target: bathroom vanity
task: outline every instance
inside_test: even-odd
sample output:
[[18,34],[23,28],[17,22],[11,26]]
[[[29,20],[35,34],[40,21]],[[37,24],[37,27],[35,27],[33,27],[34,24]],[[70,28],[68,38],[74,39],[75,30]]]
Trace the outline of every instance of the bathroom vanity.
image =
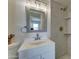
[[[25,22],[26,24],[21,27],[21,31],[22,33],[26,33],[27,35],[27,37],[31,37],[32,39],[31,35],[32,36],[34,37],[35,36],[31,34],[35,33],[36,34],[37,33],[36,37],[33,39],[35,40],[29,39],[26,40],[33,40],[29,42],[28,42],[25,40],[18,51],[18,53],[19,59],[55,59],[55,43],[52,41],[48,39],[42,39],[42,37],[46,37],[46,38],[50,37],[50,30],[51,18],[50,14],[51,16],[50,7],[49,0],[46,2],[45,0],[44,2],[41,0],[42,1],[34,0],[26,0],[26,5],[25,3],[24,10],[25,14],[23,15],[27,16],[25,18]],[[42,34],[40,37],[40,32]],[[44,36],[43,34],[44,32]]]
[[24,40],[24,42],[18,51],[19,55],[19,59],[55,59],[55,43],[52,41],[48,39],[44,40],[35,40],[28,43],[27,44]]

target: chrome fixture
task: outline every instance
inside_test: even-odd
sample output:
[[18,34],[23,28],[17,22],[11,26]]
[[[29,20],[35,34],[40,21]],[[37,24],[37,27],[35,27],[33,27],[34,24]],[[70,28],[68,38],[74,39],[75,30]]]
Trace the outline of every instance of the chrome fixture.
[[37,32],[35,39],[36,40],[40,40],[40,37],[38,33]]
[[48,4],[44,2],[41,0],[26,0],[26,5],[27,7],[36,9],[46,11],[47,9]]

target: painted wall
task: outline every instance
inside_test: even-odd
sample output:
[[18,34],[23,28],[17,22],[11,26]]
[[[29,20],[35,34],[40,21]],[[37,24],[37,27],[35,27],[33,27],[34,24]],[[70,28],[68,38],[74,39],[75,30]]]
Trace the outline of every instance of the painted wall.
[[8,0],[8,34],[14,33],[14,14],[15,8],[14,10],[15,6],[14,8],[15,4],[15,1],[13,0]]
[[[56,59],[57,59],[61,56],[67,53],[67,42],[65,41],[67,41],[65,36],[64,33],[66,30],[66,23],[64,19],[64,13],[65,12],[61,11],[61,8],[65,7],[64,6],[52,0],[51,1],[52,5],[51,3],[51,16],[52,14],[51,19],[52,19],[51,22],[52,20],[51,31],[51,36],[52,40],[54,40],[56,44]],[[63,27],[63,31],[61,31],[58,29],[62,26]]]

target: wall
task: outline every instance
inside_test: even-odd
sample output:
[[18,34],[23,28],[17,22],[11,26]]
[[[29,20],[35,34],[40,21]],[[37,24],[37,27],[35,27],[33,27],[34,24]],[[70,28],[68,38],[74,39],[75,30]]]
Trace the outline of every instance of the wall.
[[67,52],[70,56],[71,55],[71,5],[69,4],[68,8],[66,12],[67,12],[66,17],[69,17],[70,19],[66,20],[67,28],[67,33],[69,33],[70,35],[67,36]]
[[14,11],[15,1],[13,0],[8,0],[8,34],[14,33]]
[[[67,45],[66,38],[64,34],[64,33],[66,30],[66,23],[64,19],[64,14],[63,10],[62,12],[60,8],[64,7],[64,6],[52,0],[51,1],[52,5],[51,3],[51,16],[52,14],[51,20],[52,18],[51,23],[52,23],[51,28],[51,36],[52,40],[54,40],[56,44],[56,59],[57,59],[61,56],[67,53]],[[63,31],[60,31],[59,28],[61,25],[63,27]]]
[[[21,41],[21,42],[25,39],[23,38],[34,37],[36,36],[36,33],[23,33],[21,32],[21,28],[26,25],[26,15],[25,8],[26,2],[25,4],[26,0],[16,0],[15,9],[15,18],[14,16],[15,20],[15,28],[16,40],[17,42]],[[47,32],[41,32],[39,33],[40,37],[46,38],[50,37],[50,25],[51,25],[50,21],[51,23],[50,19],[51,21],[50,16],[51,18],[50,14],[50,10],[47,11],[49,12],[48,15],[47,25],[48,23],[47,27],[48,25]],[[50,6],[47,8],[50,9]]]
[[[26,25],[26,23],[25,18],[26,20],[25,16],[26,18],[25,14],[26,16],[24,9],[25,11],[25,4],[26,0],[16,0],[15,3],[15,18],[14,16],[15,20],[15,30],[16,38],[16,42],[21,41],[23,41],[24,34],[22,33],[21,32],[21,28]],[[27,35],[26,34],[26,36],[27,36]]]

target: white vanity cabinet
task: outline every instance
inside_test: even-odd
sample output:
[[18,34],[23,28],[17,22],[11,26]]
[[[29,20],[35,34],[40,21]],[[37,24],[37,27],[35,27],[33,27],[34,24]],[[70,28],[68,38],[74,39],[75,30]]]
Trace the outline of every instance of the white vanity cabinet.
[[34,56],[28,59],[55,59],[52,57],[54,57],[52,52],[47,52],[43,53],[39,55]]
[[47,53],[43,53],[41,56],[41,59],[54,59],[53,56],[53,52],[45,52]]
[[[19,55],[19,59],[55,59],[55,43],[53,43],[48,40],[49,41],[45,41],[47,42],[41,45],[35,46],[33,46],[25,45],[26,48],[25,48],[21,50],[20,48]],[[23,46],[23,47],[24,47],[25,46]]]

